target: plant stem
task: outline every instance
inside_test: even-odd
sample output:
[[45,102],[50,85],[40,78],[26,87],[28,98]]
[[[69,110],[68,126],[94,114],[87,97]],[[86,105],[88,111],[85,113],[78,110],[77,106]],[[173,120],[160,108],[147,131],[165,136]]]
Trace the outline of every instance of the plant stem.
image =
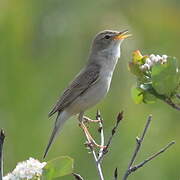
[[5,136],[4,132],[1,128],[0,135],[0,180],[2,180],[3,176],[3,147]]

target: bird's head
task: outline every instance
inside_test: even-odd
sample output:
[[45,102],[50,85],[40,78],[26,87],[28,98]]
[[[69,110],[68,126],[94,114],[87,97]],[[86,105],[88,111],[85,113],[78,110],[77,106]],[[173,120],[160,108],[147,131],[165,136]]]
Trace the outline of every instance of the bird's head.
[[105,30],[100,32],[95,36],[95,37],[92,44],[92,50],[98,52],[102,51],[111,50],[119,48],[119,47],[124,39],[125,39],[130,36],[131,36],[131,34],[127,34],[128,30],[121,31]]

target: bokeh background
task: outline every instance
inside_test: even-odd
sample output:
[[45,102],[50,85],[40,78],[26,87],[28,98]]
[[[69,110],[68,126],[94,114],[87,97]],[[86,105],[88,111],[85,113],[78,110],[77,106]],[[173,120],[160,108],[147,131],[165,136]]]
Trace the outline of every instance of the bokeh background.
[[[97,109],[101,110],[105,123],[105,133],[107,138],[109,134],[118,111],[124,110],[125,118],[117,134],[113,141],[112,147],[104,162],[103,168],[106,179],[112,179],[112,175],[115,168],[118,167],[120,176],[122,175],[127,166],[131,154],[134,148],[135,142],[135,138],[141,131],[147,118],[148,114],[153,114],[153,121],[150,129],[148,133],[141,152],[137,160],[139,162],[152,153],[158,150],[172,140],[176,140],[176,145],[160,157],[156,159],[145,167],[139,170],[132,176],[128,179],[135,180],[144,179],[148,180],[157,179],[161,179],[166,180],[179,178],[180,156],[180,113],[159,101],[155,104],[143,105],[137,105],[132,101],[130,93],[131,88],[135,82],[133,75],[128,72],[127,64],[130,59],[133,50],[139,49],[145,54],[151,53],[172,55],[180,58],[179,46],[180,38],[179,32],[180,28],[180,0],[128,0],[124,1],[112,0],[93,0],[89,1],[79,0],[74,1],[62,0],[33,0],[29,1],[19,0],[0,0],[0,127],[4,129],[7,135],[4,150],[4,168],[6,173],[12,170],[18,161],[22,161],[30,157],[34,157],[41,160],[53,125],[53,118],[49,120],[47,115],[60,94],[70,81],[86,62],[89,49],[92,38],[98,31],[106,29],[114,29],[119,30],[128,29],[134,35],[122,44],[122,55],[115,71],[110,92],[106,98],[99,104],[95,107],[89,110],[86,114],[93,118]],[[89,180],[93,180],[97,179],[97,174],[92,157],[83,146],[85,139],[81,131],[78,126],[76,118],[72,118],[66,124],[62,132],[48,154],[47,161],[61,155],[68,155],[75,159],[75,172],[79,172],[83,177]],[[91,132],[97,137],[97,133],[95,128],[91,128]],[[70,176],[61,179],[68,180],[74,179]]]

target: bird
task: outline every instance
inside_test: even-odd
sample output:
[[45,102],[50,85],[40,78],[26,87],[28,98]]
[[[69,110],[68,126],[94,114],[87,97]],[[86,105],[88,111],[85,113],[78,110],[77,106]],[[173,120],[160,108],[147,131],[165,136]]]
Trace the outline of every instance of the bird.
[[54,125],[53,130],[46,148],[45,150],[44,157],[45,158],[48,152],[50,147],[57,136],[61,130],[65,122],[71,117],[75,115],[79,115],[79,121],[85,133],[89,134],[89,138],[91,138],[89,133],[87,132],[87,128],[84,126],[83,121],[84,112],[98,103],[105,97],[109,90],[114,70],[119,58],[121,53],[120,48],[122,43],[124,39],[128,38],[132,34],[127,34],[128,30],[119,31],[111,30],[105,30],[98,33],[93,39],[86,65],[82,69],[75,77],[73,81],[69,83],[68,87],[64,91],[50,112],[48,116],[50,117],[56,113],[57,115]]

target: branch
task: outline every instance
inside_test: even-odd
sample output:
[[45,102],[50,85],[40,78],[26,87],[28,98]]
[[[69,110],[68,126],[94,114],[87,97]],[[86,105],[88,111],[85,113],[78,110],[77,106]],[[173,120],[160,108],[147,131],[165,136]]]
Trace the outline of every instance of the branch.
[[140,149],[141,145],[143,141],[148,128],[152,119],[152,116],[150,115],[147,120],[145,127],[141,136],[141,138],[137,137],[136,138],[136,147],[132,157],[128,166],[128,169],[130,169],[130,168],[133,164],[135,160]]
[[82,176],[76,173],[72,173],[72,174],[75,178],[77,180],[85,180],[81,177]]
[[[85,132],[87,142],[86,144],[90,150],[93,155],[96,164],[96,168],[97,168],[100,180],[104,180],[101,164],[105,154],[107,153],[117,129],[120,122],[123,118],[123,112],[119,113],[117,118],[116,123],[112,130],[111,135],[109,138],[106,146],[103,144],[105,144],[104,133],[103,124],[103,120],[101,116],[100,111],[97,111],[96,116],[96,120],[92,120],[86,117],[84,119],[88,122],[98,122],[99,126],[98,130],[100,134],[100,138],[101,140],[100,145],[100,149],[97,155],[94,149],[92,140],[90,139],[86,133]],[[115,176],[117,180],[117,170],[115,170],[116,174],[114,174],[114,178]]]
[[99,151],[98,159],[98,163],[102,163],[99,161],[103,155],[104,150],[103,146],[104,148],[104,140],[105,142],[104,137],[103,123],[103,119],[101,117],[100,112],[101,111],[97,110],[96,119],[99,120],[99,129],[98,130],[101,135],[101,145],[100,143],[101,147]]
[[123,111],[119,113],[117,117],[116,123],[111,132],[111,136],[109,138],[107,143],[106,148],[104,148],[101,154],[98,159],[98,161],[100,161],[101,162],[104,156],[109,150],[109,148],[111,144],[113,138],[120,123],[123,118]]
[[144,166],[145,164],[154,159],[158,156],[164,152],[173,145],[175,144],[175,141],[173,141],[169,143],[159,151],[149,157],[139,164],[134,166],[134,167],[131,168],[131,172],[134,172],[138,169]]
[[173,108],[179,111],[180,111],[180,106],[179,106],[173,102],[170,98],[167,98],[162,100]]
[[[156,92],[157,91],[153,88],[150,89],[152,90],[147,91],[156,97],[164,102],[173,108],[179,111],[180,111],[180,106],[179,106],[173,102],[171,98],[167,97],[164,95],[162,95]],[[179,100],[180,98],[180,94],[176,94],[176,96]]]
[[116,123],[113,129],[112,130],[111,136],[110,136],[107,144],[107,148],[110,146],[114,135],[115,135],[117,129],[120,123],[123,118],[123,111],[119,113],[117,117]]
[[91,144],[91,142],[87,137],[88,145],[88,146],[92,153],[94,158],[97,170],[99,175],[99,179],[102,180],[104,180],[102,169],[101,164],[98,162],[98,158],[94,149]]
[[[101,165],[99,161],[98,162],[98,158],[94,149],[92,145],[92,143],[87,134],[85,132],[87,143],[86,144],[89,148],[91,152],[93,155],[94,160],[95,162],[99,177],[100,180],[104,180],[104,178]],[[98,117],[98,114],[97,115]]]
[[2,180],[3,174],[3,147],[5,136],[4,132],[1,128],[0,135],[0,180]]
[[127,180],[128,176],[132,173],[136,171],[138,169],[144,166],[145,164],[154,159],[158,156],[164,152],[174,144],[176,143],[173,141],[166,145],[166,146],[156,153],[152,155],[146,159],[142,162],[138,164],[133,166],[134,163],[138,153],[140,149],[145,136],[150,125],[151,119],[152,121],[152,117],[153,116],[149,115],[146,123],[142,134],[140,138],[138,137],[136,137],[136,147],[133,154],[127,169],[125,172],[123,179],[123,180]]
[[180,98],[180,94],[176,94],[176,96],[179,100]]
[[118,178],[118,169],[116,168],[114,172],[114,180],[117,180]]

